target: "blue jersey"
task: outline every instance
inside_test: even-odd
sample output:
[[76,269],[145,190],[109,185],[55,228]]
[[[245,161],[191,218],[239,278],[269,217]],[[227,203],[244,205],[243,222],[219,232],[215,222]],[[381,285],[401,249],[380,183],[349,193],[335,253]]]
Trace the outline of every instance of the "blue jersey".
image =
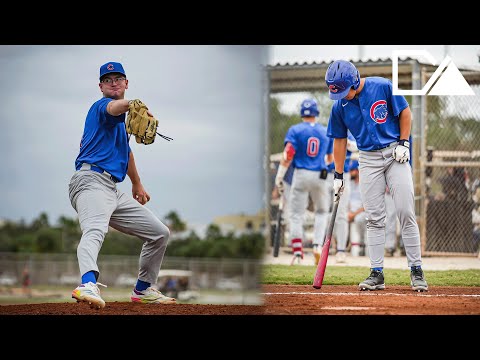
[[392,95],[392,82],[386,78],[376,77],[366,77],[364,86],[358,97],[351,100],[342,99],[334,102],[330,115],[328,126],[328,136],[334,138],[347,138],[347,129],[350,130],[356,140],[358,149],[365,151],[377,150],[383,148],[396,141],[400,140],[399,117],[400,112],[408,107],[408,103],[402,95]]
[[108,113],[106,109],[109,102],[114,99],[108,98],[102,98],[94,103],[91,107],[87,115],[83,134],[80,145],[80,151],[75,162],[75,167],[78,171],[83,163],[94,164],[108,172],[119,181],[123,181],[127,172],[130,149],[125,124],[125,113],[118,116],[113,116]]
[[293,167],[315,171],[319,171],[327,168],[325,161],[325,155],[333,152],[333,140],[326,135],[326,128],[322,125],[318,123],[302,122],[303,123],[296,124],[290,127],[285,137],[284,144],[291,143],[295,150],[295,155],[293,159]]

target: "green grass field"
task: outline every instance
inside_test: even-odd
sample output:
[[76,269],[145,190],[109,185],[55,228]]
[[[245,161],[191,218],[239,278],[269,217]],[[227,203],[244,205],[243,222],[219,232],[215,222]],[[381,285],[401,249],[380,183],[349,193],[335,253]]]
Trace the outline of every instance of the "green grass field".
[[[262,284],[312,285],[316,270],[316,266],[264,265]],[[443,271],[424,271],[429,286],[480,286],[480,270],[445,270]],[[323,282],[324,285],[352,285],[357,284],[366,278],[369,274],[369,269],[364,267],[351,267],[329,266],[326,270]],[[393,285],[410,285],[409,269],[404,270],[392,269],[384,269],[385,279],[386,284]]]

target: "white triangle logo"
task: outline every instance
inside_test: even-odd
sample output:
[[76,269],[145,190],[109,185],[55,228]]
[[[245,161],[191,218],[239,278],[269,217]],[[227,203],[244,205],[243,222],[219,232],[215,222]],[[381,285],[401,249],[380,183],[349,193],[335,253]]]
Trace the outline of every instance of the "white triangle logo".
[[475,95],[472,89],[456,66],[452,60],[444,72],[430,91],[427,95]]

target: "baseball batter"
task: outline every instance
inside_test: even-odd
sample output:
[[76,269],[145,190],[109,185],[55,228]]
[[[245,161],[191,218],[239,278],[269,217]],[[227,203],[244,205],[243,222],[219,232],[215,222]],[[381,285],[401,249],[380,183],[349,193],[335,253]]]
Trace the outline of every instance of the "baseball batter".
[[315,121],[319,114],[317,102],[313,99],[307,99],[302,102],[300,112],[303,121],[290,127],[285,136],[283,158],[280,163],[275,181],[277,187],[282,193],[284,186],[284,178],[289,166],[293,163],[294,170],[289,199],[289,215],[290,219],[289,223],[290,229],[289,236],[294,255],[299,260],[304,258],[303,247],[303,226],[304,216],[308,203],[309,194],[315,209],[314,236],[313,245],[316,250],[323,242],[327,224],[329,207],[329,188],[326,180],[328,172],[327,164],[333,161],[333,140],[326,135],[327,131],[326,127]]
[[[122,64],[115,62],[108,62],[100,67],[99,87],[104,96],[91,106],[86,117],[84,130],[80,145],[80,150],[75,162],[75,171],[69,183],[69,196],[71,204],[78,214],[82,236],[77,248],[77,255],[82,283],[72,293],[72,297],[79,301],[88,302],[92,308],[103,308],[105,303],[100,294],[98,285],[104,285],[96,281],[100,274],[97,262],[97,258],[106,234],[110,226],[124,233],[137,236],[143,243],[139,261],[138,279],[131,293],[131,301],[154,304],[163,303],[175,303],[176,299],[165,296],[151,285],[156,283],[170,234],[169,229],[144,205],[150,200],[150,196],[144,188],[137,170],[132,150],[129,145],[125,123],[126,113],[129,109],[129,101],[124,98],[125,92],[128,87],[128,81]],[[117,189],[117,184],[125,179],[127,174],[132,182],[132,196],[128,196]]]
[[412,117],[408,102],[404,97],[392,94],[392,84],[390,80],[379,77],[360,78],[359,72],[351,62],[338,60],[331,63],[326,72],[325,78],[330,98],[335,101],[332,107],[328,125],[328,136],[334,138],[334,155],[335,161],[334,190],[335,194],[342,194],[344,187],[343,175],[348,129],[355,138],[359,152],[359,172],[361,196],[367,219],[367,240],[371,265],[371,274],[359,284],[359,290],[377,290],[385,288],[383,269],[385,240],[385,190],[388,185],[393,197],[397,214],[399,220],[408,263],[411,270],[410,275],[412,289],[416,291],[427,291],[428,287],[422,268],[419,230],[414,209],[414,191],[410,158],[409,141]]

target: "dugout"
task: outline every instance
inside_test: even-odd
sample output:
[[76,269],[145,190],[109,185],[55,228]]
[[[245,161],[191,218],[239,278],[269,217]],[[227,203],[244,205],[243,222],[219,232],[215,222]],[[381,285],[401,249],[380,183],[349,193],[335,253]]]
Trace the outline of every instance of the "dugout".
[[[473,190],[471,186],[480,175],[480,71],[476,69],[457,68],[475,94],[474,96],[406,96],[412,111],[412,160],[415,191],[415,208],[421,235],[423,255],[449,255],[478,256],[478,248],[472,245],[474,226],[470,212],[464,209],[474,209],[471,197],[460,199],[453,206],[441,201],[445,185],[444,181],[450,168],[463,168],[465,175],[465,186],[469,195]],[[288,127],[284,123],[288,115],[272,109],[273,99],[298,98],[302,95],[315,97],[319,102],[319,106],[328,108],[324,114],[328,113],[333,102],[328,97],[324,76],[330,61],[309,63],[290,63],[267,66],[269,103],[265,161],[269,163],[271,155],[279,152],[278,146]],[[435,72],[438,66],[424,63],[412,57],[398,59],[398,87],[403,90],[422,89]],[[359,70],[361,77],[380,76],[392,79],[392,58],[362,60],[350,60]],[[274,220],[275,202],[271,200],[272,186],[270,164],[266,163],[264,167],[267,171],[266,177],[266,187],[268,202],[267,211],[268,223]],[[462,216],[458,217],[458,208],[463,208]]]

